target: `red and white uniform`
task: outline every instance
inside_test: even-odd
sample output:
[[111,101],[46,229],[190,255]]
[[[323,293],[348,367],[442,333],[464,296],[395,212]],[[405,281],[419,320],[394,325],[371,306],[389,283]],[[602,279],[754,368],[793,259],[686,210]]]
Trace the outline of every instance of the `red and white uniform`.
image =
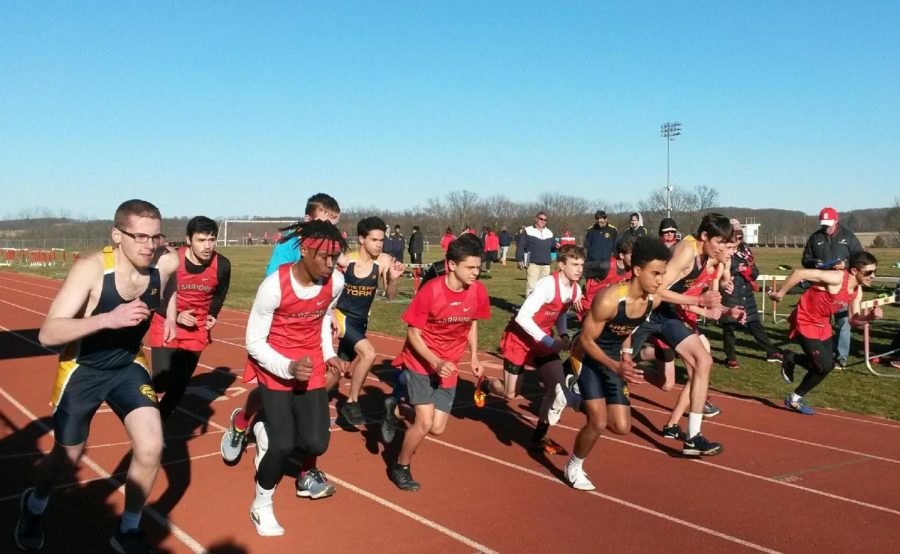
[[[473,320],[490,318],[490,304],[487,292],[483,284],[478,281],[473,282],[468,288],[458,292],[451,290],[446,283],[446,277],[439,277],[429,281],[419,289],[401,319],[407,324],[420,330],[423,341],[433,354],[439,358],[457,364],[467,348],[467,339]],[[414,372],[425,375],[436,375],[437,373],[424,358],[417,354],[408,340],[392,365],[399,367],[404,367]],[[456,387],[458,374],[454,372],[450,377],[440,378],[442,388]]]
[[[280,391],[317,389],[325,386],[325,360],[335,356],[331,331],[332,312],[344,285],[343,275],[336,271],[324,283],[307,287],[301,286],[291,274],[292,263],[282,265],[260,285],[248,322],[246,340],[248,355],[243,381],[248,382],[256,379],[267,388]],[[308,355],[313,363],[312,375],[306,383],[292,378],[289,368],[291,362]]]
[[198,352],[203,350],[210,342],[210,332],[204,327],[215,292],[219,285],[218,272],[218,254],[214,252],[210,264],[199,274],[189,273],[186,269],[186,255],[187,247],[180,247],[178,251],[179,261],[176,273],[176,310],[181,312],[193,309],[198,324],[189,328],[178,323],[176,339],[164,344],[164,329],[165,315],[157,311],[153,316],[149,332],[149,343],[152,348],[166,347]]
[[500,341],[500,349],[503,359],[517,365],[534,365],[534,358],[554,353],[540,342],[544,337],[552,335],[552,329],[555,324],[561,333],[566,331],[566,313],[573,304],[581,300],[581,290],[577,283],[571,283],[559,272],[555,272],[539,280],[532,292],[526,299],[516,316],[508,323]]
[[836,313],[847,309],[854,296],[848,289],[850,275],[849,271],[844,271],[843,281],[839,292],[835,294],[829,293],[826,287],[818,286],[813,286],[805,292],[789,318],[790,326],[789,338],[794,338],[798,333],[807,339],[826,340],[832,336],[831,316]]
[[630,268],[620,273],[616,255],[610,258],[610,268],[605,278],[601,280],[592,278],[586,280],[585,285],[584,295],[582,299],[582,310],[578,315],[579,320],[582,320],[588,310],[590,310],[593,300],[598,293],[604,289],[614,284],[632,278],[632,272]]

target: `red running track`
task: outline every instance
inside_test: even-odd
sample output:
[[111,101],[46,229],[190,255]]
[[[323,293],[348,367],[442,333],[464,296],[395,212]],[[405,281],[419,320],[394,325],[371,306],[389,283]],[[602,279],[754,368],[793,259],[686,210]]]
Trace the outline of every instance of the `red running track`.
[[[334,425],[330,448],[319,464],[339,489],[332,498],[314,501],[294,497],[292,478],[286,477],[276,493],[276,512],[287,533],[281,538],[258,538],[247,515],[253,495],[252,449],[235,467],[224,466],[217,449],[232,409],[242,405],[247,388],[241,381],[246,313],[224,310],[182,406],[165,426],[164,462],[141,527],[162,552],[294,552],[298,551],[439,552],[638,551],[673,549],[706,552],[729,550],[895,552],[900,535],[900,422],[826,410],[813,417],[799,416],[761,399],[713,393],[723,415],[704,423],[704,434],[726,445],[724,455],[701,461],[681,458],[678,443],[661,438],[658,431],[675,396],[647,385],[632,389],[634,425],[631,435],[604,437],[585,464],[598,492],[573,491],[560,480],[566,457],[546,457],[527,451],[539,389],[532,384],[523,399],[507,403],[493,398],[483,410],[471,406],[472,375],[465,372],[447,433],[424,443],[413,462],[414,475],[424,486],[417,494],[400,491],[389,482],[384,471],[398,444],[385,451],[377,427],[384,394],[390,387],[379,379],[391,372],[378,368],[367,383],[362,405],[371,425],[361,430]],[[32,480],[35,461],[52,446],[48,402],[55,373],[56,355],[36,343],[37,331],[61,282],[28,275],[0,272],[0,472],[0,552],[15,551],[11,537],[18,510],[18,495]],[[94,420],[84,463],[53,497],[45,517],[47,552],[66,551],[103,552],[124,504],[119,485],[128,462],[129,442],[114,414],[102,409]],[[569,449],[584,417],[567,411],[551,435]],[[388,360],[400,349],[400,338],[369,334],[382,360]],[[500,375],[501,365],[487,354],[489,375]]]

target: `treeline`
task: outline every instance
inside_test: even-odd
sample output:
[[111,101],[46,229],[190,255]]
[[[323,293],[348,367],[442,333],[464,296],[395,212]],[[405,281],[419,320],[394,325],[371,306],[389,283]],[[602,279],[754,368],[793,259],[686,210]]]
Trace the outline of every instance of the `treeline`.
[[[503,195],[481,196],[471,190],[452,191],[441,198],[432,198],[425,205],[403,210],[393,210],[380,206],[351,206],[344,201],[341,225],[352,238],[357,220],[370,215],[379,215],[390,225],[400,225],[403,232],[408,235],[413,225],[418,225],[427,236],[440,236],[448,226],[457,234],[467,226],[479,229],[488,224],[496,230],[504,224],[513,234],[521,225],[531,225],[537,211],[544,210],[549,216],[548,227],[558,235],[567,230],[579,239],[594,222],[594,213],[598,210],[606,211],[612,224],[621,229],[627,227],[631,212],[640,212],[649,231],[654,234],[665,213],[665,191],[657,191],[635,204],[583,198],[559,193],[544,193],[532,201],[520,202]],[[720,206],[716,189],[701,186],[691,190],[674,190],[671,196],[673,215],[683,233],[695,229],[704,213],[714,210],[744,221],[750,218],[761,224],[761,234],[808,235],[818,226],[818,214],[808,215],[798,211]],[[29,240],[69,238],[105,239],[109,236],[111,221],[79,219],[56,213],[23,213],[24,217],[0,221],[0,239],[16,239]],[[900,197],[892,207],[856,210],[845,212],[836,204],[843,225],[856,232],[884,231],[900,235]],[[181,238],[189,218],[165,218],[162,231],[171,238]],[[293,219],[301,215],[295,213],[252,217],[229,216],[228,219]],[[248,225],[242,232],[238,226],[228,231],[236,236],[247,234]],[[254,237],[259,238],[262,232],[254,231]]]

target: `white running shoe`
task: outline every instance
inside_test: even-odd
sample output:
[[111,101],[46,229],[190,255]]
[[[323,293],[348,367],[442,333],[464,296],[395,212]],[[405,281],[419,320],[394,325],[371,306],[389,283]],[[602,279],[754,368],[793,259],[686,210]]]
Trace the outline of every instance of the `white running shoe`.
[[238,459],[245,448],[247,439],[245,431],[238,430],[234,423],[236,416],[241,412],[241,408],[235,408],[231,414],[229,427],[223,435],[220,446],[220,452],[224,460],[228,463],[235,463]]
[[259,469],[259,465],[268,448],[268,441],[267,432],[263,421],[257,421],[253,426],[253,432],[256,438],[256,450],[254,458],[254,462],[257,472]]
[[258,534],[261,536],[280,536],[284,535],[284,528],[280,526],[274,515],[274,504],[270,504],[263,506],[251,506],[250,516]]
[[555,397],[547,415],[547,421],[552,425],[556,425],[559,421],[562,411],[567,407],[567,399],[563,388],[558,382],[555,386]]
[[576,469],[567,464],[565,471],[566,478],[570,485],[575,489],[585,491],[592,491],[596,488],[588,478],[582,467]]

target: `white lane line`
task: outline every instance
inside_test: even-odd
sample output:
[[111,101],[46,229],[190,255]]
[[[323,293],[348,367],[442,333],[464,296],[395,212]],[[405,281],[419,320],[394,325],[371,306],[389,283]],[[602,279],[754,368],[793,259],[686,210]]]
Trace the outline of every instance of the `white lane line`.
[[[193,552],[199,554],[205,554],[206,550],[201,544],[179,527],[151,507],[146,506],[144,512],[154,520],[168,530],[173,536],[184,544]],[[80,461],[82,462],[107,481],[124,497],[125,493],[125,487],[123,483],[116,479],[87,455],[83,455]],[[0,395],[12,404],[27,417],[48,433],[52,433],[52,429],[38,419],[39,418],[8,393],[4,388],[0,387]]]
[[[757,544],[698,524],[621,499],[595,491],[584,491],[589,494],[634,510],[690,528],[757,551],[774,554],[778,551]],[[562,486],[567,486],[554,477],[525,467],[456,445],[428,436],[426,439],[451,449],[507,467]]]

